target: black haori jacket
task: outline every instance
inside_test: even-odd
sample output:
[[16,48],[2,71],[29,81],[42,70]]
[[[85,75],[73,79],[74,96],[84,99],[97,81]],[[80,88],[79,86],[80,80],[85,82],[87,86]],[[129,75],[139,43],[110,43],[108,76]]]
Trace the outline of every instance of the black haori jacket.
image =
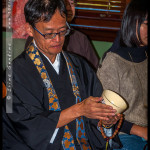
[[[3,150],[62,150],[61,142],[64,131],[64,127],[61,127],[58,131],[57,135],[53,143],[50,143],[50,140],[54,132],[60,115],[59,110],[58,112],[50,111],[48,107],[48,98],[47,91],[41,78],[35,66],[25,51],[13,61],[13,113],[6,113],[6,99],[3,99]],[[99,97],[101,96],[103,90],[101,84],[92,68],[88,64],[84,59],[68,52],[65,53],[71,61],[74,69],[77,81],[79,87],[80,95],[82,100],[90,96]],[[50,76],[50,78],[54,80],[53,84],[57,94],[60,101],[61,108],[64,109],[70,105],[75,104],[75,100],[71,102],[68,106],[61,101],[61,97],[63,99],[69,97],[66,95],[70,93],[70,81],[67,70],[63,70],[65,65],[64,61],[61,61],[60,70],[60,77],[56,77],[55,72],[50,64],[46,62],[45,57],[42,56],[43,62],[44,62]],[[89,143],[93,150],[104,150],[105,148],[106,142],[97,128],[98,120],[90,119],[84,117],[85,129],[87,137],[88,137]],[[113,148],[117,149],[123,147],[117,135],[113,140]],[[70,127],[72,131],[74,128],[73,124]],[[57,79],[62,83],[58,85]],[[113,149],[108,146],[108,150]]]

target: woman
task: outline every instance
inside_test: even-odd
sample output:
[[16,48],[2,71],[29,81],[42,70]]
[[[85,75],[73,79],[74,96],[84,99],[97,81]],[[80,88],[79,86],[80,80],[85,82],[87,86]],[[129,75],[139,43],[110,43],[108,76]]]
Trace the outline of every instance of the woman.
[[[132,0],[127,7],[124,12],[120,32],[120,48],[113,50],[108,52],[103,60],[101,68],[98,68],[97,74],[102,84],[104,89],[109,89],[114,91],[118,93],[128,102],[129,108],[124,112],[125,118],[128,121],[135,124],[137,128],[138,133],[135,135],[121,134],[121,132],[119,136],[124,148],[131,150],[142,150],[144,146],[147,142],[146,143],[147,137],[147,61],[148,57],[147,53],[148,49],[147,47],[148,43],[147,36],[147,26],[148,20],[147,22],[148,14],[147,4],[143,1],[137,0]],[[130,129],[130,134],[132,134],[132,132]]]

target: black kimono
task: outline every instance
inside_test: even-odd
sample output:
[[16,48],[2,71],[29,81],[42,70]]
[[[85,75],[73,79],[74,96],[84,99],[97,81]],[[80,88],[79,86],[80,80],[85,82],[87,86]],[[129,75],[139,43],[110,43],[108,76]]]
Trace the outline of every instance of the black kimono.
[[[5,99],[2,101],[4,102],[3,109],[3,150],[63,150],[61,143],[64,132],[64,127],[59,128],[59,129],[53,143],[49,143],[52,137],[54,132],[60,115],[60,111],[50,111],[48,107],[49,107],[49,103],[47,90],[42,80],[40,75],[35,66],[25,51],[13,61],[13,113],[6,114],[5,109]],[[72,63],[75,73],[78,85],[81,98],[83,100],[89,96],[100,97],[102,93],[102,87],[95,73],[91,67],[87,63],[84,59],[78,56],[64,52],[69,58]],[[73,93],[68,71],[66,65],[63,55],[61,53],[59,76],[55,71],[46,58],[40,53],[42,59],[46,67],[48,73],[50,77],[58,97],[61,108],[61,110],[65,109],[75,104],[75,98]],[[99,130],[97,130],[97,126],[98,120],[89,119],[84,117],[85,130],[92,150],[101,150],[105,149],[106,142],[103,138]],[[68,125],[70,130],[74,138],[75,145],[77,150],[81,150],[76,140],[76,134],[75,121],[70,122]],[[113,148],[121,148],[121,144],[117,136],[113,140]],[[111,148],[108,146],[108,150]]]

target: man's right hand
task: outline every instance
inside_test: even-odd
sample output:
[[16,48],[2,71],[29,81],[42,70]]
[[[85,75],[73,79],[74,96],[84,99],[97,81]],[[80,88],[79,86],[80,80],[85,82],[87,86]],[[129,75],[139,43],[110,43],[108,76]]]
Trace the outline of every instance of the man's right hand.
[[88,98],[84,100],[80,103],[77,105],[80,105],[80,112],[79,110],[80,116],[84,116],[88,118],[102,120],[109,120],[108,116],[115,116],[115,114],[116,110],[112,108],[112,107],[105,104],[103,104],[101,103],[102,97],[91,97],[93,96],[88,97]]
[[112,107],[101,103],[102,98],[98,97],[93,97],[91,96],[81,102],[74,105],[64,110],[62,110],[60,115],[58,123],[56,128],[59,128],[67,124],[72,121],[81,116],[84,116],[88,118],[102,120],[109,120],[109,117],[107,116],[115,116],[115,114],[116,110],[112,109]]

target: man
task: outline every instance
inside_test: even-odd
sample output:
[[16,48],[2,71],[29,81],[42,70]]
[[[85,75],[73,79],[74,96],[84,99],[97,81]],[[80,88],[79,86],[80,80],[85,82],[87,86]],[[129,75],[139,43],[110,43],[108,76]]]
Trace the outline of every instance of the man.
[[[3,150],[11,149],[12,150],[70,150],[74,149],[79,150],[94,149],[92,150],[105,149],[106,142],[97,128],[98,120],[109,121],[109,116],[115,116],[116,111],[111,107],[101,103],[102,87],[92,68],[81,58],[68,52],[62,51],[65,38],[69,31],[69,27],[66,21],[66,10],[63,0],[29,0],[25,7],[25,16],[29,35],[33,36],[33,40],[26,50],[13,61],[13,113],[6,113],[5,104],[3,108]],[[116,135],[114,142],[115,148],[120,147],[120,144]],[[115,122],[120,118],[117,116]]]
[[[99,65],[99,58],[94,48],[90,42],[87,36],[81,32],[72,28],[71,29],[70,34],[65,37],[65,39],[64,43],[63,48],[64,51],[68,51],[79,55],[85,58],[91,65],[94,69],[96,71]],[[70,23],[73,19],[75,15],[75,5],[74,0],[65,0],[65,4],[67,12],[67,22]],[[26,49],[27,47],[32,40],[33,39],[30,35],[27,39],[25,46]]]

